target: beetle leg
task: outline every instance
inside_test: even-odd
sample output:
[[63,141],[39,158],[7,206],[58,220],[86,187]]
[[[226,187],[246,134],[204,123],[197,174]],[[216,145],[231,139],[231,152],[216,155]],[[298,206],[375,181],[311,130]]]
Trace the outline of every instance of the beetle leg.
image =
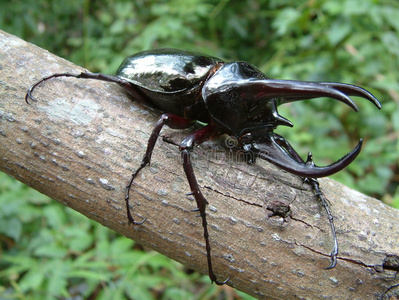
[[140,222],[136,222],[133,218],[130,211],[129,202],[129,196],[130,190],[134,180],[138,174],[146,165],[150,163],[153,150],[160,132],[164,125],[168,125],[170,128],[177,129],[182,129],[190,127],[194,121],[189,119],[186,119],[176,115],[165,113],[160,118],[157,122],[150,136],[145,154],[142,160],[140,167],[133,173],[131,178],[126,187],[126,192],[125,199],[126,203],[127,215],[129,223],[134,225],[138,225],[142,224],[145,220]]
[[221,282],[217,280],[216,276],[213,271],[211,256],[211,248],[209,240],[209,236],[206,215],[206,206],[208,203],[201,191],[198,185],[191,162],[190,156],[190,152],[193,148],[195,144],[199,144],[211,136],[214,131],[213,125],[207,125],[193,133],[183,140],[179,148],[180,148],[182,158],[183,162],[183,167],[191,189],[191,194],[194,195],[199,213],[202,220],[202,224],[204,232],[204,236],[206,247],[208,267],[208,271],[211,282],[214,282],[218,285],[222,285],[226,283],[228,279]]
[[[331,260],[331,265],[325,269],[330,269],[335,267],[337,263],[337,257],[339,249],[338,244],[334,222],[334,219],[328,204],[327,199],[324,194],[320,189],[319,183],[316,178],[304,178],[304,181],[310,184],[315,194],[321,202],[327,214],[330,225],[333,238],[334,244],[333,248],[330,254]],[[281,135],[275,134],[277,142],[281,144],[291,155],[294,159],[302,163],[306,163],[295,150],[288,141],[285,140]]]
[[318,197],[326,211],[330,225],[333,238],[334,244],[333,248],[330,254],[331,259],[331,263],[330,264],[326,269],[330,269],[335,267],[337,263],[337,257],[339,249],[338,244],[335,228],[333,215],[332,214],[328,204],[327,199],[324,194],[320,189],[318,180],[315,178],[305,178],[305,181],[309,183],[312,187],[315,194]]
[[29,99],[34,101],[38,101],[32,94],[34,89],[43,82],[53,78],[62,77],[71,77],[85,79],[90,79],[99,80],[103,81],[116,83],[127,91],[139,102],[148,103],[144,97],[138,93],[134,86],[129,82],[117,76],[105,75],[106,74],[97,73],[83,72],[79,74],[63,73],[57,73],[43,78],[39,81],[29,87],[28,91],[25,97],[25,101],[29,104]]

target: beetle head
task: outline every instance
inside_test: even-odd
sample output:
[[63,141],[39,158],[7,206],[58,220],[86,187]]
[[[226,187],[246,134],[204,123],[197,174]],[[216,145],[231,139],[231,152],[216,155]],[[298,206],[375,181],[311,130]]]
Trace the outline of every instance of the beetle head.
[[346,104],[356,111],[359,109],[349,96],[357,96],[362,97],[370,101],[380,108],[381,106],[377,99],[369,92],[357,86],[347,84],[326,82],[312,82],[270,79],[255,67],[247,63],[241,62],[236,63],[226,64],[219,70],[205,83],[202,94],[212,119],[221,131],[235,136],[244,148],[252,151],[259,157],[269,161],[292,173],[307,177],[321,177],[330,175],[342,169],[352,162],[360,152],[362,141],[349,153],[334,164],[324,167],[316,167],[309,154],[307,162],[303,161],[287,141],[273,132],[276,127],[280,125],[293,127],[292,123],[278,113],[277,107],[282,104],[295,101],[324,97],[333,98]]

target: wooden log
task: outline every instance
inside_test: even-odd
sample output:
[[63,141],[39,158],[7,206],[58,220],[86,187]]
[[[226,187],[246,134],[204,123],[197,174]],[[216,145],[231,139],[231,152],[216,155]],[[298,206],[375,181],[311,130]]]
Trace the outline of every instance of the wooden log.
[[[48,81],[35,90],[34,95],[39,101],[26,103],[24,97],[29,86],[44,76],[62,72],[79,73],[82,69],[14,36],[0,31],[0,170],[111,229],[207,275],[206,253],[201,221],[192,210],[196,208],[193,198],[187,195],[189,187],[184,174],[177,145],[187,132],[165,129],[156,146],[151,166],[142,170],[132,188],[132,213],[137,220],[147,219],[142,225],[133,227],[127,223],[124,195],[124,188],[132,173],[139,165],[146,148],[147,138],[160,114],[129,98],[123,90],[114,84],[91,80],[61,78]],[[321,179],[321,187],[328,199],[334,216],[340,248],[337,267],[326,271],[330,261],[329,254],[332,248],[332,239],[325,211],[307,184],[301,179],[260,160],[254,166],[239,162],[220,140],[205,143],[195,150],[193,161],[196,175],[202,190],[209,203],[207,212],[214,268],[219,280],[230,278],[228,284],[260,299],[390,299],[398,294],[399,240],[398,211],[330,179]],[[292,214],[285,219],[270,215],[270,206],[280,202],[289,204]]]

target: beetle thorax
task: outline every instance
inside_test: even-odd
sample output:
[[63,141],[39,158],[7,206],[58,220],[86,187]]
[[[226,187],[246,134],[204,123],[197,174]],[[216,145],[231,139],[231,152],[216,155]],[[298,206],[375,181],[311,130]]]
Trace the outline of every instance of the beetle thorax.
[[233,135],[239,138],[249,132],[260,131],[272,131],[279,125],[286,125],[291,126],[290,122],[279,115],[277,111],[277,99],[273,98],[266,98],[264,92],[265,91],[253,89],[253,83],[267,78],[262,72],[255,67],[245,62],[238,62],[234,63],[226,64],[208,80],[203,89],[203,96],[209,112],[213,120],[220,128],[220,130]]

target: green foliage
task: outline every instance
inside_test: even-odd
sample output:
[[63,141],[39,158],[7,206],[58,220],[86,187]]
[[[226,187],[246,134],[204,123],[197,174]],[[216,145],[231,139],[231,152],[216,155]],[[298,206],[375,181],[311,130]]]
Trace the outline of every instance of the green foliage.
[[[323,0],[319,1],[297,0],[247,0],[243,1],[215,0],[132,1],[126,0],[97,1],[77,0],[62,2],[47,0],[10,0],[0,4],[0,28],[32,42],[91,70],[112,74],[125,56],[142,50],[160,47],[173,47],[202,52],[229,60],[246,60],[256,65],[272,78],[348,82],[366,87],[382,101],[383,108],[380,112],[364,100],[356,100],[361,110],[357,114],[335,101],[315,100],[287,105],[280,108],[280,113],[293,121],[295,128],[282,128],[278,131],[287,138],[303,156],[311,149],[318,165],[330,163],[354,147],[360,137],[365,138],[365,146],[356,161],[334,178],[364,193],[375,196],[399,208],[398,170],[399,152],[399,79],[399,3],[395,0]],[[197,279],[197,275],[184,276],[181,267],[151,252],[139,251],[131,241],[121,238],[79,215],[3,176],[0,180],[0,235],[2,243],[2,255],[0,266],[1,291],[13,298],[60,298],[78,294],[84,297],[97,293],[97,298],[166,299],[188,299],[200,293],[204,287]],[[209,299],[221,292],[214,287],[202,292]]]

